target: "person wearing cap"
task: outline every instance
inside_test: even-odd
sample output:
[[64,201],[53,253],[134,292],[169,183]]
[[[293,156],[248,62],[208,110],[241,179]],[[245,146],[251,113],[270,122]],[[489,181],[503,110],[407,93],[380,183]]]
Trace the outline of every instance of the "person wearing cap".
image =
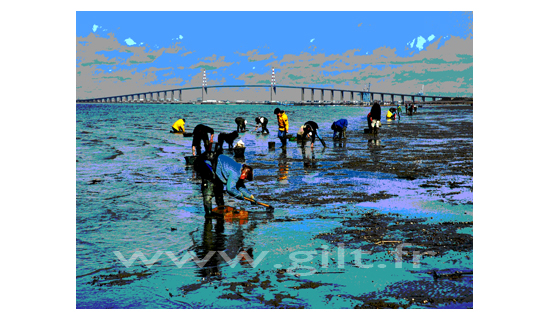
[[262,129],[261,133],[265,133],[269,134],[269,130],[267,129],[268,119],[262,116],[255,118],[256,125],[255,130],[257,130],[261,125]]
[[334,132],[333,135],[333,139],[335,139],[337,134],[339,135],[339,139],[346,139],[346,132],[348,124],[348,123],[347,119],[340,119],[332,123],[331,128]]
[[222,154],[217,155],[213,152],[205,152],[196,159],[194,163],[195,170],[199,173],[202,179],[201,189],[203,197],[203,203],[206,217],[212,216],[212,197],[215,197],[217,207],[224,206],[223,192],[225,187],[228,194],[237,199],[242,200],[246,197],[252,200],[256,204],[255,198],[245,186],[245,180],[253,181],[253,168],[245,164],[240,164],[227,156]]
[[[213,142],[214,130],[210,127],[206,126],[202,124],[200,124],[195,127],[193,131],[192,150],[193,156],[201,154],[201,141],[204,142],[205,151],[209,151],[209,148]],[[210,134],[210,138],[208,138],[208,134]]]
[[277,115],[279,131],[278,132],[278,136],[282,143],[282,148],[286,148],[286,135],[288,132],[289,127],[288,122],[288,118],[284,111],[285,110],[279,110],[281,109],[277,108],[274,110],[274,114]]
[[184,127],[185,123],[185,119],[181,118],[182,119],[178,119],[172,126],[172,133],[181,132],[185,132],[185,128]]
[[247,121],[243,118],[242,117],[238,117],[235,120],[236,125],[237,123],[237,132],[245,132],[246,128]]
[[381,108],[379,103],[375,102],[371,108],[369,122],[372,127],[374,135],[378,133],[378,128],[380,127],[381,123],[380,121],[381,117]]
[[311,134],[311,148],[315,147],[314,146],[315,139],[316,135],[320,139],[324,146],[324,143],[318,133],[319,127],[317,123],[313,121],[307,121],[303,126],[302,143],[302,147],[306,146],[305,145],[306,138]]

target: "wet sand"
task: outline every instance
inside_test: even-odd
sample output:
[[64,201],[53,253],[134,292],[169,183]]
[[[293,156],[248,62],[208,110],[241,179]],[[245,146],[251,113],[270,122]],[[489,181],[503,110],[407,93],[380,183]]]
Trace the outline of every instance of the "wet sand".
[[[227,204],[252,211],[247,221],[226,222],[203,218],[198,176],[185,163],[181,153],[189,149],[190,138],[168,136],[144,137],[144,133],[161,127],[145,125],[129,137],[114,136],[133,147],[101,147],[95,151],[97,158],[86,158],[89,151],[77,152],[77,160],[89,164],[77,167],[77,240],[77,258],[83,265],[77,265],[77,308],[472,308],[473,303],[473,110],[467,106],[420,107],[414,116],[402,115],[400,120],[384,120],[378,136],[362,133],[366,123],[367,108],[353,108],[347,116],[351,128],[346,141],[333,141],[331,132],[321,130],[328,148],[316,142],[313,150],[307,145],[303,150],[297,142],[290,142],[286,152],[281,149],[270,117],[270,135],[264,136],[251,132],[241,135],[247,147],[244,159],[235,159],[255,167],[255,181],[246,184],[259,200],[277,208],[271,214],[242,202],[226,199]],[[127,268],[111,253],[118,249],[127,259],[138,250],[150,258],[155,252],[171,250],[178,260],[191,251],[202,259],[210,251],[225,252],[232,260],[241,251],[253,259],[264,258],[254,267],[242,259],[233,267],[217,252],[201,268],[191,261],[179,269],[166,253],[150,266],[138,259],[133,266]],[[105,142],[112,132],[107,129],[99,138],[90,127],[77,134],[77,146],[97,146],[93,139]],[[289,115],[293,128],[312,118],[305,107]],[[145,169],[134,162],[122,163],[143,148],[156,148],[134,158],[147,159]],[[268,150],[268,141],[276,141],[277,149]],[[326,123],[314,119],[323,128],[329,127],[332,119]],[[110,162],[101,171],[97,168],[103,162]],[[102,236],[90,235],[94,227]],[[160,145],[155,139],[170,139]],[[86,202],[94,199],[101,201],[94,204]]]

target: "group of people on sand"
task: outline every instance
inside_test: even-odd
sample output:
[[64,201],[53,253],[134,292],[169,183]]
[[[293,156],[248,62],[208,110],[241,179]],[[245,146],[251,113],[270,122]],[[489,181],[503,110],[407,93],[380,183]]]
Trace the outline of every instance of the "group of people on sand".
[[[197,156],[194,162],[194,167],[202,179],[201,188],[205,213],[206,218],[216,217],[212,212],[212,198],[214,197],[218,207],[224,206],[223,194],[224,186],[230,196],[240,200],[246,200],[256,203],[256,199],[245,186],[245,181],[253,181],[253,168],[245,164],[241,164],[222,153],[224,143],[228,143],[231,149],[233,142],[238,136],[239,132],[246,132],[247,121],[242,117],[238,117],[234,120],[237,125],[237,130],[230,133],[219,133],[218,142],[215,150],[211,150],[214,138],[214,129],[199,123],[193,130],[192,150],[193,156]],[[303,148],[307,139],[311,138],[311,148],[313,148],[316,136],[325,147],[325,144],[319,133],[319,125],[313,121],[308,121],[300,127],[297,138],[302,141]],[[282,144],[282,148],[286,148],[289,125],[288,117],[283,110],[277,108],[273,111],[277,118],[278,130],[278,137]],[[340,119],[332,123],[331,128],[334,132],[333,139],[346,139],[346,132],[349,122],[345,119]],[[269,134],[267,127],[268,121],[266,117],[260,116],[255,119],[256,125],[255,130],[261,129],[261,134]],[[185,133],[185,118],[180,118],[173,124],[171,132],[176,133]],[[205,152],[201,152],[204,145]]]
[[[194,162],[194,168],[202,178],[201,189],[203,196],[203,203],[206,217],[215,217],[212,213],[212,197],[214,197],[218,207],[224,206],[223,194],[224,186],[230,196],[240,200],[247,200],[257,204],[256,199],[245,186],[245,181],[253,181],[253,167],[239,163],[222,153],[224,143],[228,144],[231,150],[234,140],[238,138],[239,133],[246,131],[247,120],[239,116],[235,120],[238,129],[230,133],[220,133],[215,151],[211,150],[214,137],[214,129],[199,123],[193,130],[192,150],[193,156],[197,156]],[[317,137],[325,147],[325,143],[319,133],[319,125],[313,121],[308,121],[299,128],[297,139],[302,141],[301,146],[305,147],[305,141],[311,138],[311,149]],[[289,129],[289,118],[283,109],[277,108],[273,112],[277,119],[278,131],[277,135],[282,144],[281,148],[286,149],[287,145],[287,137]],[[375,102],[368,115],[368,132],[377,134],[381,124],[381,108],[379,103]],[[332,122],[333,139],[346,139],[346,133],[348,125],[347,119],[340,119]],[[255,130],[261,129],[261,134],[269,134],[267,127],[268,121],[266,117],[260,116],[255,118],[256,125]],[[178,133],[185,133],[185,118],[180,118],[173,124],[171,132]],[[402,110],[400,104],[395,108],[390,108],[386,115],[386,119],[394,119],[400,116]],[[416,106],[410,105],[405,105],[407,112],[416,112]],[[200,145],[204,145],[205,150],[203,153]]]

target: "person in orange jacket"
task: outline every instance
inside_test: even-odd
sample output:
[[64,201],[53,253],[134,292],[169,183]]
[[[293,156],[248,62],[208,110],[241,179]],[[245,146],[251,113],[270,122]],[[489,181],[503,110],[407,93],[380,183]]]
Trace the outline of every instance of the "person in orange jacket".
[[277,115],[279,129],[278,134],[278,136],[282,143],[282,148],[286,148],[287,141],[286,136],[288,132],[289,128],[288,122],[288,118],[284,111],[279,109],[280,108],[276,108],[273,113]]

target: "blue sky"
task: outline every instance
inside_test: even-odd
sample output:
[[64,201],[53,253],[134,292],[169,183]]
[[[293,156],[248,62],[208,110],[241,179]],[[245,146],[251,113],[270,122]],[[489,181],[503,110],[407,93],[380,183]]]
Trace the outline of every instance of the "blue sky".
[[[261,84],[269,80],[272,67],[276,68],[277,83],[291,85],[321,85],[331,87],[362,87],[368,82],[384,83],[383,89],[389,92],[418,91],[419,81],[410,82],[411,77],[407,76],[400,82],[392,81],[394,72],[407,73],[405,65],[408,61],[429,60],[430,64],[409,66],[416,73],[439,72],[432,77],[424,77],[428,92],[448,94],[467,94],[472,92],[473,62],[473,14],[469,12],[406,12],[333,12],[329,11],[307,12],[270,11],[194,12],[107,12],[81,11],[76,13],[77,59],[77,97],[104,96],[116,84],[121,94],[140,92],[140,88],[171,88],[200,85],[200,71],[207,69],[209,84]],[[429,85],[441,81],[448,82],[442,86]],[[454,44],[447,46],[447,41],[452,39]],[[449,74],[451,67],[456,74]]]
[[[466,27],[470,22],[469,17],[462,12],[319,12],[77,12],[76,37],[85,37],[92,32],[103,36],[114,31],[117,39],[122,42],[126,39],[131,39],[136,43],[153,47],[166,47],[181,40],[187,49],[196,50],[206,55],[214,53],[220,55],[244,48],[255,48],[267,46],[277,52],[299,54],[313,44],[328,54],[340,53],[352,47],[366,52],[382,46],[395,47],[399,56],[409,54],[402,50],[408,43],[419,37],[426,39],[431,36],[437,37],[454,36],[465,37],[470,33]],[[94,25],[99,27],[94,32]],[[239,36],[239,40],[234,39]]]

